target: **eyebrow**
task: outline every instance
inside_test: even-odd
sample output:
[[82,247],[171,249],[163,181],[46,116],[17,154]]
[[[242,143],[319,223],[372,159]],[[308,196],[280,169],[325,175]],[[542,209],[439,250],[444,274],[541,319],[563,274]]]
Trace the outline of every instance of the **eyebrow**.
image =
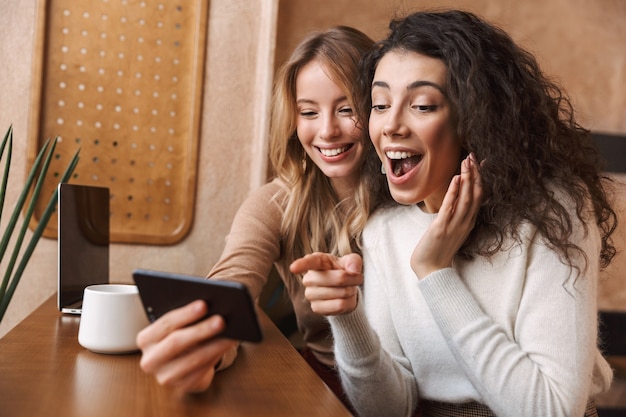
[[315,104],[317,103],[313,100],[309,99],[299,99],[295,101],[297,102],[295,103],[300,104]]
[[[443,88],[437,84],[433,82],[424,80],[419,80],[411,83],[407,86],[407,90],[411,90],[426,86],[428,87],[432,87],[438,90],[445,95],[445,92]],[[390,89],[389,84],[383,81],[375,81],[372,83],[372,87],[379,87],[387,89]]]
[[[298,104],[318,104],[318,102],[314,100],[306,98],[300,98],[302,99],[297,99],[296,102]],[[349,103],[349,100],[347,96],[343,96],[338,98],[332,102],[335,104],[340,103],[344,101],[348,101]]]

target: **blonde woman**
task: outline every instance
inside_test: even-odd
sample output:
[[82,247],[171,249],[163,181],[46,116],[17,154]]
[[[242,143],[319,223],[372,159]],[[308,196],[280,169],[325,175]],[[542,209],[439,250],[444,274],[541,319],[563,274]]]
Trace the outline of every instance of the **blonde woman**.
[[[370,142],[356,122],[351,84],[357,77],[359,59],[371,48],[373,42],[364,34],[349,27],[336,27],[324,32],[311,34],[296,49],[278,73],[274,93],[270,145],[270,159],[275,172],[275,179],[250,195],[236,215],[221,258],[208,275],[213,279],[236,280],[246,284],[254,297],[258,298],[273,265],[281,276],[293,305],[298,325],[306,346],[303,355],[330,387],[343,399],[334,364],[332,341],[328,325],[323,317],[312,312],[299,277],[289,272],[289,263],[310,252],[326,252],[340,256],[359,250],[360,235],[373,203],[368,196],[381,194],[374,184],[365,184],[361,171],[377,168],[379,163]],[[207,308],[203,302],[196,302],[166,315],[139,334],[138,343],[143,352],[141,367],[147,372],[155,375],[160,383],[187,391],[202,391],[211,385],[215,370],[229,366],[236,354],[236,342],[218,338],[225,322],[219,317],[213,317],[193,326],[185,327],[202,316]]]

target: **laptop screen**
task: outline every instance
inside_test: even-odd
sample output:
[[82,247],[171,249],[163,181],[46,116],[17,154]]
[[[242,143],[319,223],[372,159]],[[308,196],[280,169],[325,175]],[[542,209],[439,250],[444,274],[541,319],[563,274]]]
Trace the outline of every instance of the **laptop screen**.
[[80,313],[80,303],[83,297],[84,288],[90,285],[108,283],[109,279],[109,222],[110,212],[109,189],[105,187],[98,187],[63,183],[59,185],[58,204],[58,306],[61,311],[72,313]]

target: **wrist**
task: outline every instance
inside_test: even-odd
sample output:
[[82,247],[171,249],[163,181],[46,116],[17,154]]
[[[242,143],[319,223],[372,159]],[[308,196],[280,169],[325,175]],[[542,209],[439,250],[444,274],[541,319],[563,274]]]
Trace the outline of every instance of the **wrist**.
[[432,273],[446,268],[444,265],[444,267],[436,265],[421,264],[417,267],[414,267],[413,270],[418,280],[422,280]]

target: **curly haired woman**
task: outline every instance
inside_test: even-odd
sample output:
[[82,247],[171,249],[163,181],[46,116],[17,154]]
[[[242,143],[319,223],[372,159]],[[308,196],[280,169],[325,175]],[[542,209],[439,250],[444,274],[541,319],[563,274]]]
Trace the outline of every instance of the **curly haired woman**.
[[600,270],[608,265],[615,253],[610,237],[617,223],[590,134],[576,123],[571,104],[562,91],[542,73],[535,59],[501,30],[470,13],[460,11],[417,12],[390,24],[390,34],[365,57],[361,86],[362,117],[369,121],[369,134],[381,161],[394,202],[372,215],[363,234],[363,256],[309,255],[292,263],[292,272],[304,273],[305,292],[315,312],[329,316],[335,340],[335,354],[344,387],[360,416],[412,416],[418,407],[423,416],[594,416],[593,396],[609,388],[613,373],[598,348],[596,292]]

